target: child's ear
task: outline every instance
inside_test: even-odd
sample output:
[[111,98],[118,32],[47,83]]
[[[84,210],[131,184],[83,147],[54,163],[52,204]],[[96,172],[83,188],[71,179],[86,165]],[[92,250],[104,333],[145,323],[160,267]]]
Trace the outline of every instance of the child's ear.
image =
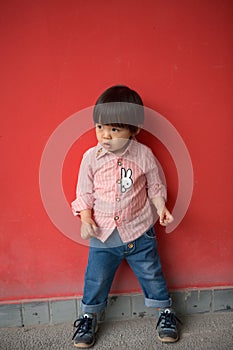
[[137,130],[134,135],[134,136],[138,135],[140,133],[141,129],[139,126]]

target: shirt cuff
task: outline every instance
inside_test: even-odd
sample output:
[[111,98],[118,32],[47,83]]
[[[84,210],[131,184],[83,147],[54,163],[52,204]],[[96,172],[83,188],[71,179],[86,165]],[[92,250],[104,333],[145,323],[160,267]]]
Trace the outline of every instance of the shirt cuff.
[[71,207],[73,215],[76,216],[80,215],[80,212],[84,210],[89,209],[91,210],[93,208],[89,208],[84,202],[83,204],[83,206],[77,198],[76,200],[75,200],[71,203]]

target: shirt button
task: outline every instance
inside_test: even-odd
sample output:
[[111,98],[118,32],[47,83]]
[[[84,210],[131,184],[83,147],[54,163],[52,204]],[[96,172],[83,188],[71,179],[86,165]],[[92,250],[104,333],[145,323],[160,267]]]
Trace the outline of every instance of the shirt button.
[[119,160],[117,164],[119,165],[117,166],[120,166],[122,165],[122,162],[120,161]]
[[114,219],[114,220],[118,221],[116,220],[119,220],[119,216],[115,216]]
[[121,184],[121,179],[117,180],[117,183],[120,184]]
[[134,246],[134,244],[133,243],[129,243],[128,246],[128,248],[132,249]]
[[116,198],[116,201],[119,202],[120,202],[121,199],[120,198]]

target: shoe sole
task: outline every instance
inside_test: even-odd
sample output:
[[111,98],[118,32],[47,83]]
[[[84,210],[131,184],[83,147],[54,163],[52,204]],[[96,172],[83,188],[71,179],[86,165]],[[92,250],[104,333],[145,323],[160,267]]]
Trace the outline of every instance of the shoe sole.
[[92,347],[95,343],[95,338],[94,340],[91,344],[79,343],[75,344],[74,342],[74,345],[76,348],[85,349]]
[[[86,349],[92,347],[95,343],[95,337],[93,341],[91,344],[80,343],[76,343],[76,345],[74,342],[74,347],[82,349]],[[96,325],[95,334],[96,334],[98,330],[98,324]]]
[[179,337],[175,338],[168,337],[160,338],[158,335],[158,339],[162,342],[167,343],[173,343],[178,341],[179,339]]

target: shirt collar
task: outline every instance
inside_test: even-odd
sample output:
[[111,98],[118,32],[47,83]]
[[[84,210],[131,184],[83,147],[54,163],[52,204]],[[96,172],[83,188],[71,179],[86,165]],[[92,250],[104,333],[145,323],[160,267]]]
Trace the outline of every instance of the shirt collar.
[[123,153],[124,154],[119,155],[115,155],[114,153],[108,151],[102,146],[98,143],[96,147],[96,159],[99,159],[106,155],[110,155],[108,154],[118,157],[116,158],[122,157],[127,154],[129,154],[135,156],[137,155],[137,145],[138,143],[136,139],[134,137],[129,144],[126,149]]

